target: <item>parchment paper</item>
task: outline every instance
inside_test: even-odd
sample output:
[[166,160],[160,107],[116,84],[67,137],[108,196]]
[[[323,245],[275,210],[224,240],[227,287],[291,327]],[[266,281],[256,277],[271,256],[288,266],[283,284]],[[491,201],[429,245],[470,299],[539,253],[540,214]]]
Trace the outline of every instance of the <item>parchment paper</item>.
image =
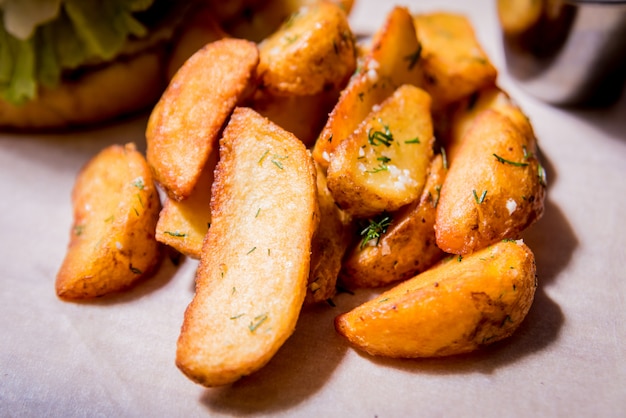
[[[436,360],[388,360],[371,358],[352,349],[335,333],[332,322],[335,315],[370,297],[373,293],[341,294],[334,299],[336,307],[325,305],[304,311],[293,336],[263,370],[228,387],[206,390],[184,377],[174,365],[175,346],[184,310],[192,297],[196,262],[185,259],[179,267],[166,260],[157,276],[125,294],[91,303],[65,303],[55,298],[54,279],[65,252],[71,223],[70,193],[78,169],[107,144],[135,141],[143,149],[146,115],[89,131],[60,135],[28,135],[0,134],[0,381],[0,416],[313,416],[336,417],[473,416],[477,417],[578,416],[617,417],[626,414],[626,223],[626,97],[605,109],[569,110],[548,106],[523,93],[506,73],[493,1],[418,1],[401,2],[413,11],[449,10],[468,14],[485,49],[500,70],[499,84],[512,95],[530,117],[538,136],[548,174],[549,190],[545,217],[525,234],[525,240],[536,254],[540,289],[529,315],[514,337],[472,355]],[[383,21],[393,2],[358,1],[351,18],[355,32],[370,36]]]

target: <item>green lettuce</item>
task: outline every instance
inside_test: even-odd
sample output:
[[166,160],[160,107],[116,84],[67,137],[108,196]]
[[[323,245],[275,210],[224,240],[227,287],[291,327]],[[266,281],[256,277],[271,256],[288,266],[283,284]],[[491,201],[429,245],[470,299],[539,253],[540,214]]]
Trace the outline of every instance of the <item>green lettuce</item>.
[[[8,31],[4,25],[0,25],[0,98],[18,105],[22,104],[36,97],[39,84],[49,87],[58,86],[63,70],[76,68],[83,64],[110,60],[118,55],[130,37],[139,38],[146,36],[148,29],[136,16],[137,12],[146,11],[156,0],[64,0],[61,5],[55,18],[37,26],[28,38],[21,39]],[[4,10],[0,9],[0,20],[6,23]]]

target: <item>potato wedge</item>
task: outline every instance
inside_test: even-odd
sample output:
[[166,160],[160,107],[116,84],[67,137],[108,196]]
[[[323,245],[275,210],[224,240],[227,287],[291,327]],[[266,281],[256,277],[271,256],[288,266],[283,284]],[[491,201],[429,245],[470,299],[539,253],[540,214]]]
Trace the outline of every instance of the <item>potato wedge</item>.
[[215,145],[220,131],[227,118],[248,87],[252,75],[258,63],[258,51],[255,44],[248,41],[233,39],[223,39],[206,45],[189,58],[176,74],[150,115],[146,131],[147,147],[147,159],[152,168],[156,179],[171,199],[182,200],[189,197],[206,163],[211,150]]
[[438,246],[446,252],[457,254],[467,254],[506,238],[518,238],[521,232],[542,216],[545,193],[545,173],[538,159],[535,138],[525,134],[506,116],[493,110],[485,110],[476,120],[465,136],[463,142],[454,159],[442,188],[436,216],[435,228]]
[[438,110],[479,90],[495,83],[497,76],[497,71],[482,48],[476,37],[471,23],[465,16],[452,13],[437,12],[428,14],[418,14],[414,16],[418,39],[422,47],[421,56],[419,64],[424,72],[425,81],[423,88],[432,96],[433,104],[433,109]]
[[515,331],[527,314],[533,301],[536,287],[536,271],[534,255],[528,247],[521,242],[503,241],[467,256],[451,257],[423,273],[404,282],[335,319],[335,329],[357,348],[375,356],[406,358],[439,357],[469,352],[507,337]]
[[419,59],[421,47],[417,39],[413,19],[408,10],[402,7],[395,7],[389,14],[384,24],[374,35],[371,48],[363,59],[363,64],[351,78],[348,85],[342,92],[338,102],[330,114],[328,120],[313,149],[313,158],[326,169],[330,161],[330,156],[341,142],[350,136],[371,112],[373,107],[381,103],[403,84],[412,84],[418,86],[423,85],[423,75],[420,66],[416,65]]
[[420,199],[390,215],[391,222],[380,237],[367,241],[363,239],[349,251],[343,263],[341,277],[343,284],[349,288],[378,287],[409,278],[429,268],[444,256],[443,251],[436,246],[434,227],[437,206],[439,195],[446,173],[442,157],[439,153],[431,162],[425,186]]
[[394,211],[418,198],[424,186],[428,167],[433,155],[433,128],[430,110],[430,96],[419,88],[408,84],[402,86],[380,105],[375,107],[367,118],[350,137],[342,142],[331,156],[327,174],[328,187],[339,206],[352,216],[361,218],[370,217],[385,211]]
[[305,297],[310,264],[311,239],[317,227],[318,215],[315,169],[309,153],[297,138],[273,124],[249,108],[236,108],[220,142],[220,159],[216,169],[211,206],[213,220],[204,244],[196,279],[196,294],[186,311],[177,347],[176,364],[191,380],[206,386],[226,385],[264,366],[293,332]]
[[451,115],[449,121],[449,130],[445,135],[444,140],[448,163],[452,164],[465,135],[478,116],[485,110],[490,109],[498,112],[507,117],[526,135],[534,137],[534,132],[527,117],[508,95],[508,94],[496,86],[492,86],[477,92],[466,98],[456,103],[451,111]]
[[320,218],[319,225],[312,242],[310,270],[305,304],[311,304],[326,301],[334,296],[336,292],[336,284],[344,254],[352,241],[353,233],[351,218],[338,208],[327,186],[326,176],[321,166],[316,163],[317,173],[317,190]]
[[210,202],[211,196],[211,189],[214,178],[214,171],[219,155],[218,148],[214,148],[211,153],[204,169],[191,195],[186,200],[176,201],[166,196],[163,205],[156,228],[156,239],[185,255],[198,260],[201,255],[202,247],[205,236],[208,231],[211,220]]
[[258,76],[263,88],[276,95],[313,95],[326,90],[338,90],[344,86],[356,67],[356,57],[355,40],[348,22],[346,13],[336,4],[326,1],[321,1],[309,6],[303,7],[286,22],[282,27],[259,44],[260,61],[258,68]]
[[137,151],[134,144],[130,143],[124,146],[114,145],[106,148],[90,160],[78,175],[72,194],[74,219],[67,252],[56,278],[56,293],[61,299],[72,300],[94,298],[125,289],[153,273],[161,258],[160,246],[154,237],[160,206],[160,200],[149,168],[142,154]]
[[323,127],[330,112],[337,100],[339,92],[332,89],[332,91],[324,91],[314,95],[306,96],[275,96],[266,91],[256,93],[251,106],[254,110],[286,130],[292,133],[308,147],[313,146],[318,135]]

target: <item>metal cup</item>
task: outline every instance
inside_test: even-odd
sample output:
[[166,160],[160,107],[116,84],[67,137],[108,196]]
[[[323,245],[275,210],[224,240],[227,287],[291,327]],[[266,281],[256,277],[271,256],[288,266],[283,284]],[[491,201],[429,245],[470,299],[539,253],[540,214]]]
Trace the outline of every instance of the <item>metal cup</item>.
[[626,1],[524,0],[497,0],[498,14],[502,31],[502,37],[506,63],[508,71],[522,88],[542,100],[557,105],[591,105],[611,103],[620,96],[626,81]]

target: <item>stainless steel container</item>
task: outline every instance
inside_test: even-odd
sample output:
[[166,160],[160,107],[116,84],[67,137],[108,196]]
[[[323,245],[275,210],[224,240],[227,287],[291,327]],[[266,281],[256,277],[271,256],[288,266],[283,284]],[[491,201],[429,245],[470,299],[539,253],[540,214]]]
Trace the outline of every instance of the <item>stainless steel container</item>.
[[626,1],[524,0],[497,0],[498,9],[507,69],[521,87],[533,95],[549,103],[560,105],[608,104],[621,95],[626,79]]

